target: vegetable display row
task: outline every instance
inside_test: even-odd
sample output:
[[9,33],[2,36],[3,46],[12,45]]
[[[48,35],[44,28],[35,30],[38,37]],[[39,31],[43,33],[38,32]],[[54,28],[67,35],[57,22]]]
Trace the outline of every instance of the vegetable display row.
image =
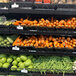
[[13,24],[17,26],[19,25],[26,26],[37,26],[44,27],[57,28],[70,28],[75,29],[76,27],[76,18],[71,18],[63,20],[60,20],[54,19],[52,16],[51,20],[46,19],[46,20],[43,18],[39,20],[32,20],[34,21],[26,19],[24,21],[22,18],[18,21],[14,22]]
[[61,56],[46,56],[48,57],[44,56],[34,56],[30,55],[32,56],[20,55],[15,55],[17,56],[13,55],[0,54],[0,68],[10,68],[11,71],[17,71],[15,70],[20,71],[24,69],[24,68],[29,71],[36,72],[47,73],[45,72],[55,73],[59,73],[57,74],[62,73],[64,74],[65,73],[74,73],[74,70],[76,70],[76,57],[71,57],[65,56],[59,57]]
[[9,35],[2,36],[1,34],[0,39],[0,46],[16,46],[29,47],[42,48],[47,48],[45,47],[50,48],[63,48],[72,49],[76,48],[76,38],[72,37],[63,37],[65,36],[61,37],[47,36],[39,35],[41,36],[26,36],[22,35],[22,36],[11,35],[7,36]]
[[72,49],[76,47],[76,39],[75,38],[67,37],[68,38],[62,37],[58,37],[46,36],[40,35],[42,36],[35,36],[27,37],[26,39],[26,35],[24,38],[20,37],[19,37],[14,41],[12,46],[31,46],[37,48],[46,48],[44,47],[51,48],[65,48]]
[[39,27],[43,27],[56,28],[64,28],[62,29],[66,28],[71,29],[75,29],[76,27],[76,18],[75,17],[66,19],[65,20],[61,19],[63,20],[58,20],[52,17],[50,18],[52,19],[46,19],[42,18],[38,20],[34,19],[36,20],[27,19],[29,18],[25,19],[21,18],[20,20],[12,19],[14,20],[7,20],[6,17],[0,17],[0,25],[4,25],[8,26],[12,24],[14,24],[11,26],[15,25],[13,26],[20,26],[18,25],[23,26],[27,26],[28,27],[32,26]]

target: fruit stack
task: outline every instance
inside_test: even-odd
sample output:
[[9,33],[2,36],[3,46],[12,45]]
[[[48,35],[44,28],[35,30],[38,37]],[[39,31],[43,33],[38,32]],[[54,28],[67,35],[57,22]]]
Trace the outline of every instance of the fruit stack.
[[18,70],[19,71],[25,68],[28,69],[32,69],[33,68],[33,64],[34,58],[33,56],[29,56],[23,55],[18,56],[12,55],[0,54],[0,68],[10,68],[10,66],[12,71]]
[[19,71],[25,68],[28,69],[32,69],[33,68],[33,64],[32,60],[34,60],[33,56],[29,56],[21,55],[22,56],[14,57],[14,62],[13,60],[11,69],[12,71],[16,70]]
[[[44,56],[34,56],[36,57],[33,56],[19,55],[14,56],[16,55],[10,55],[0,54],[0,68],[10,68],[11,71],[20,71],[24,69],[29,70],[27,71],[38,72],[42,72],[40,73],[44,72],[42,73],[50,72],[55,73],[53,72],[58,73],[63,73],[61,72],[66,73],[73,73],[74,72],[73,69],[74,65],[75,65],[76,65],[76,63],[75,62],[74,62],[75,61],[76,58],[75,56],[75,59],[71,60],[73,59],[72,58],[67,56],[59,57],[61,56],[46,56],[48,57]],[[73,64],[73,63],[73,62],[75,63]]]
[[4,54],[0,54],[0,68],[9,68],[10,64],[13,60],[11,57],[12,56],[8,56]]

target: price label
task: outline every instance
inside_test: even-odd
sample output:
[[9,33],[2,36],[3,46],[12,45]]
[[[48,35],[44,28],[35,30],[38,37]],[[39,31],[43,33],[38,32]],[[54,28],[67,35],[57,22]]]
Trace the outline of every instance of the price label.
[[37,30],[29,30],[32,31],[36,31],[37,33]]
[[18,27],[17,25],[17,29],[22,30],[23,30],[23,27],[19,25]]
[[36,52],[36,50],[29,50],[29,52]]
[[20,9],[33,9],[30,7],[23,7]]
[[8,10],[8,8],[6,7],[2,7],[4,8],[0,8],[1,9]]
[[11,8],[18,8],[19,6],[19,5],[15,3],[11,5]]
[[20,71],[23,73],[28,73],[28,70],[24,69]]
[[74,54],[76,54],[76,52],[71,52]]
[[76,33],[76,32],[72,32],[75,33]]
[[20,50],[20,48],[16,46],[11,48],[13,49],[11,50]]

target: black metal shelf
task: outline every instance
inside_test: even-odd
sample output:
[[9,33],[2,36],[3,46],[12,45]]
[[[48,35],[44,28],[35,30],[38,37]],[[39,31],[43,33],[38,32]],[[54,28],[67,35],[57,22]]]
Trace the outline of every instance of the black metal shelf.
[[69,35],[74,36],[76,36],[76,29],[63,29],[59,28],[61,29],[56,28],[52,28],[44,27],[34,27],[36,26],[30,27],[24,26],[22,30],[18,29],[16,28],[18,27],[11,25],[13,26],[9,26],[10,33],[14,34],[18,34],[29,35],[50,35],[61,36],[62,35],[67,36],[71,36]]
[[9,27],[4,25],[0,25],[0,34],[9,34]]
[[[45,75],[45,74],[40,75],[42,74],[39,72],[32,72],[24,73],[16,71],[11,71],[6,69],[2,69],[1,67],[0,71],[0,75],[26,75],[31,76],[29,75],[34,76],[40,76],[38,75],[43,76]],[[46,75],[46,76],[50,75],[55,76],[63,76],[63,73],[58,74],[54,73],[55,74],[51,73],[46,73]],[[75,76],[76,74],[76,73],[65,73],[65,76]]]
[[20,49],[19,50],[15,49],[13,49],[13,46],[9,46],[11,47],[0,47],[0,53],[11,54],[16,54],[14,55],[19,54],[17,55],[21,54],[32,55],[52,55],[65,56],[76,56],[76,49],[69,49],[63,48],[65,49],[60,48],[62,49],[50,48],[41,48],[27,47],[16,47]]
[[[5,13],[3,14],[8,13],[15,13],[26,14],[24,13],[29,14],[42,14],[46,15],[44,14],[53,15],[75,15],[76,17],[76,4],[36,4],[33,2],[12,2],[8,3],[0,3],[0,10],[0,14]],[[11,8],[11,5],[15,3],[19,5],[19,7],[17,8]],[[3,7],[7,7],[9,9],[1,9]]]
[[75,15],[76,17],[76,9],[56,9],[58,10],[50,9],[22,9],[16,8],[18,9],[11,9],[10,7],[9,12],[10,13],[21,13],[25,14],[23,13],[30,14],[42,14],[46,15],[44,14],[53,15]]
[[59,28],[61,29],[55,28],[41,27],[34,27],[36,26],[30,27],[26,27],[26,26],[22,28],[24,29],[18,29],[16,26],[12,25],[8,26],[0,25],[0,34],[10,34],[8,35],[12,34],[16,34],[29,35],[49,35],[62,36],[76,36],[76,29],[63,29]]
[[[34,76],[40,76],[38,75],[43,76],[45,75],[43,72],[42,74],[39,72],[34,72],[26,70],[29,72],[27,72],[15,71],[11,71],[10,68],[0,68],[0,75],[27,75],[31,76],[29,75]],[[60,74],[47,72],[46,73],[46,76],[50,75],[55,76],[63,76],[63,73],[58,73]],[[72,76],[71,75],[74,76],[76,75],[76,74],[75,70],[74,73],[65,73],[65,76],[70,76],[68,75]]]

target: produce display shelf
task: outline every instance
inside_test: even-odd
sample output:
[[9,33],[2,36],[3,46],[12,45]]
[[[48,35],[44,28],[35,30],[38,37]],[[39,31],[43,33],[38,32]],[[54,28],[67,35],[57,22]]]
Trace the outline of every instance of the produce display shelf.
[[[40,75],[42,74],[39,72],[30,72],[26,73],[15,71],[11,71],[6,69],[2,69],[1,67],[0,75],[27,75],[31,76],[29,75],[36,76],[40,76],[38,75],[43,76],[46,74],[44,74]],[[51,73],[45,73],[47,74],[45,75],[57,76],[63,76],[63,73],[57,74],[53,73],[55,74]],[[75,76],[76,74],[76,73],[65,73],[65,76]]]
[[0,25],[0,34],[9,34],[9,27],[4,25]]
[[[44,76],[45,74],[43,72],[42,75],[41,74],[40,72],[34,72],[26,70],[29,72],[27,72],[23,71],[25,72],[17,71],[11,71],[10,68],[0,68],[0,75],[33,75],[31,76],[35,75],[33,76],[39,76],[37,75]],[[58,73],[60,74],[47,72],[46,71],[46,75],[59,76],[63,76],[63,73]],[[70,75],[75,76],[76,75],[75,70],[74,73],[65,73],[65,76],[72,76]]]
[[9,5],[11,8],[11,5],[15,3],[19,5],[19,7],[31,7],[32,9],[33,3],[34,2],[21,2],[15,1],[17,2],[10,2]]
[[65,49],[60,48],[62,49],[52,48],[41,48],[27,47],[17,47],[17,48],[13,46],[9,46],[11,47],[0,47],[0,53],[11,54],[16,54],[14,55],[19,54],[33,55],[53,55],[66,56],[76,56],[76,49],[67,49],[63,48]]
[[62,8],[69,9],[76,9],[76,5],[74,4],[33,4],[33,8],[36,9],[40,9],[38,8],[45,9],[55,9],[55,10],[59,8],[60,8],[64,9]]
[[[14,54],[18,53],[19,54],[24,53],[22,54],[26,53],[28,56],[29,54],[36,55],[59,55],[63,56],[61,55],[65,56],[63,55],[72,56],[76,56],[76,49],[69,49],[63,48],[59,49],[55,48],[41,48],[27,47],[16,47],[20,49],[18,50],[15,49],[10,51],[12,53],[16,53]],[[12,48],[13,48],[13,47],[12,46]]]
[[0,3],[0,9],[1,7],[5,7],[9,8],[9,3]]
[[63,29],[59,28],[61,29],[56,28],[52,28],[42,27],[34,27],[36,26],[31,27],[27,27],[25,26],[21,28],[23,29],[18,29],[17,27],[12,25],[13,26],[9,26],[9,34],[17,34],[30,35],[52,35],[61,36],[62,35],[67,36],[72,35],[70,36],[75,36],[76,34],[76,29]]
[[25,9],[22,9],[18,8],[14,9],[10,8],[9,11],[9,13],[21,13],[25,14],[23,13],[30,14],[42,14],[46,15],[44,14],[53,15],[76,15],[76,9],[56,9],[58,10],[50,9],[27,9],[29,8]]
[[[12,25],[11,27],[11,25],[9,26],[0,25],[0,34],[16,34],[29,35],[49,35],[62,36],[75,36],[76,34],[76,29],[63,29],[59,28],[61,29],[56,28],[52,28],[42,27],[33,27],[35,26],[31,27],[25,27],[27,26],[23,27],[22,26],[22,30],[21,28],[17,28],[17,27]],[[18,25],[18,27],[19,27],[19,26]]]
[[9,13],[8,9],[10,8],[9,3],[0,3],[0,14],[5,14]]
[[[76,15],[76,5],[74,4],[42,4],[44,3],[40,4],[35,4],[35,2],[33,1],[31,2],[17,2],[4,3],[0,3],[0,13],[5,13],[3,14],[8,13],[20,13],[33,14],[43,14],[56,15]],[[19,5],[19,7],[13,8],[12,9],[12,5],[15,3],[18,5]],[[2,9],[3,7],[7,7],[9,9]]]

